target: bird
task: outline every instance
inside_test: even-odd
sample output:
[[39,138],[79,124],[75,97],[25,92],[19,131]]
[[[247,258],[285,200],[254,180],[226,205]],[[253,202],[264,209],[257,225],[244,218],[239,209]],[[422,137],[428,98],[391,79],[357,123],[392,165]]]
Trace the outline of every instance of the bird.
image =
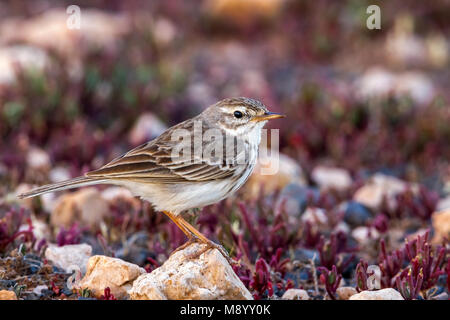
[[130,190],[133,195],[150,202],[156,211],[162,212],[179,227],[188,238],[186,245],[194,241],[206,244],[205,249],[217,248],[230,263],[231,260],[223,247],[210,240],[182,217],[181,213],[194,208],[200,208],[221,201],[235,192],[247,181],[255,166],[264,125],[270,120],[285,117],[281,114],[270,112],[264,104],[255,99],[243,97],[223,99],[212,105],[196,116],[169,128],[156,138],[137,147],[114,159],[98,169],[86,173],[82,176],[61,182],[42,186],[17,196],[21,199],[42,195],[46,193],[99,184],[109,184],[121,186]]

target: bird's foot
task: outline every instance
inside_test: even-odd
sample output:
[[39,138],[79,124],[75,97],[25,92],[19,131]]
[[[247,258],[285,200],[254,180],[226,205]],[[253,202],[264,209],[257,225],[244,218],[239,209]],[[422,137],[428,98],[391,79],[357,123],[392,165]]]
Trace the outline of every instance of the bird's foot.
[[221,245],[214,242],[210,240],[204,241],[200,239],[196,238],[191,239],[187,242],[190,244],[193,242],[198,242],[206,245],[198,251],[189,255],[188,258],[191,259],[196,259],[202,254],[209,250],[213,249],[217,249],[227,261],[230,265],[234,265],[238,264],[238,262],[232,259],[229,255],[225,248]]

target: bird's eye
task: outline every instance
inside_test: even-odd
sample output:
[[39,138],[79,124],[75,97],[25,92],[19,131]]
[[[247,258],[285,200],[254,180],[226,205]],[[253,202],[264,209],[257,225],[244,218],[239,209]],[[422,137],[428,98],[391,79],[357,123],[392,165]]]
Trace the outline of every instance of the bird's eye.
[[243,116],[242,112],[238,111],[234,111],[234,116],[237,118],[242,118]]

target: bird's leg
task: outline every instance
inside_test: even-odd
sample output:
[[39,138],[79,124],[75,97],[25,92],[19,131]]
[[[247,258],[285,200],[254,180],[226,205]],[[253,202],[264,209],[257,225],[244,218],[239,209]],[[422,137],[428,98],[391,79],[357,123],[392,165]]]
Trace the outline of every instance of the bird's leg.
[[196,241],[197,241],[196,236],[190,231],[185,228],[179,221],[179,220],[178,216],[173,214],[170,212],[166,211],[162,211],[169,219],[173,221],[188,238],[188,241],[182,245],[172,252],[172,254],[176,252],[185,248]]
[[210,249],[217,249],[224,257],[230,265],[236,264],[237,263],[233,260],[231,258],[228,254],[226,250],[220,245],[215,243],[207,238],[200,232],[180,216],[179,218],[179,222],[197,238],[195,239],[207,245],[201,250],[193,255],[192,258],[196,258],[206,251]]
[[230,258],[228,254],[224,248],[220,245],[215,243],[207,238],[190,224],[180,215],[176,215],[171,213],[167,211],[162,212],[169,217],[183,232],[187,236],[189,240],[184,244],[175,250],[172,254],[176,252],[185,248],[192,243],[198,241],[202,243],[206,244],[206,246],[198,252],[197,252],[190,258],[196,258],[206,251],[210,249],[217,249],[227,260],[231,264],[235,264],[236,262]]

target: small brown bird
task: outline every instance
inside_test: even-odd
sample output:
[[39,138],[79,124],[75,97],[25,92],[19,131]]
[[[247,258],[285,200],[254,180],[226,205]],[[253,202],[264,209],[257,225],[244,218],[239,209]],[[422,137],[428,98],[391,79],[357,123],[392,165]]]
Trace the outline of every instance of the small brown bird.
[[19,198],[27,198],[50,192],[97,184],[113,184],[128,188],[134,195],[151,202],[155,209],[164,213],[187,235],[189,241],[200,241],[207,244],[206,249],[213,247],[219,249],[230,262],[226,251],[220,246],[209,240],[179,215],[183,211],[215,203],[228,197],[242,186],[253,171],[257,158],[262,129],[267,120],[285,117],[279,114],[270,112],[260,101],[242,97],[224,99],[211,106],[195,117],[171,127],[155,139],[135,148],[98,169],[87,173],[83,176],[66,181],[43,186],[20,195]]

